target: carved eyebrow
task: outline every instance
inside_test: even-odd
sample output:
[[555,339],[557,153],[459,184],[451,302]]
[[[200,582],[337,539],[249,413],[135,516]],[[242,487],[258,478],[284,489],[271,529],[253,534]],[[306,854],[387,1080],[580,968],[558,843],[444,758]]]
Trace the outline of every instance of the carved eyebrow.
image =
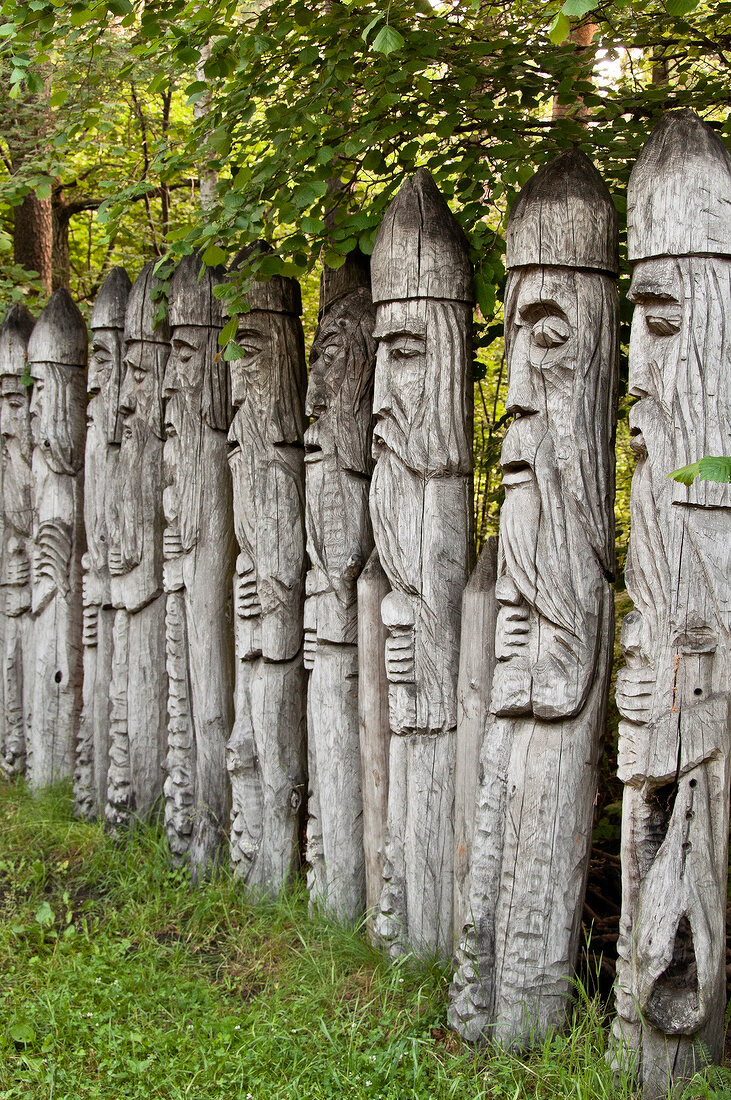
[[520,318],[528,323],[533,323],[547,316],[558,316],[568,323],[569,319],[565,312],[557,302],[550,298],[546,298],[526,303],[524,306],[519,306],[518,311]]
[[643,280],[639,278],[633,281],[627,296],[632,303],[643,303],[649,300],[669,304],[680,305],[678,298],[672,293],[663,288],[656,280]]
[[198,344],[179,336],[173,336],[171,343],[176,346],[181,347],[186,347],[194,350],[198,350]]
[[408,320],[394,328],[390,327],[388,324],[376,325],[373,335],[375,339],[387,340],[391,341],[401,337],[414,338],[425,340],[426,336],[426,325],[422,322],[418,320]]

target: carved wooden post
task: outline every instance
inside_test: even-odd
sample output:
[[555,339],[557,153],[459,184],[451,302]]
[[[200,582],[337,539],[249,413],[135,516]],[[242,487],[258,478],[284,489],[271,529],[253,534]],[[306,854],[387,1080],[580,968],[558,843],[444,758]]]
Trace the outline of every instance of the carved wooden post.
[[462,612],[458,688],[457,749],[455,784],[454,941],[459,943],[469,904],[469,878],[474,830],[474,814],[482,741],[489,710],[490,695],[495,663],[495,631],[498,606],[495,595],[498,539],[494,535],[487,540],[465,589],[462,604]]
[[32,522],[31,499],[31,457],[32,449],[29,412],[30,388],[22,380],[25,373],[27,344],[33,328],[33,320],[24,306],[16,304],[9,308],[0,331],[0,437],[2,441],[2,502],[3,536],[0,579],[3,619],[2,648],[0,652],[4,725],[0,766],[7,777],[22,774],[25,769],[32,701],[33,668],[31,601]]
[[321,283],[320,318],[310,358],[310,373],[305,412],[314,419],[305,434],[306,528],[308,553],[312,567],[306,576],[305,631],[305,668],[311,671],[308,689],[309,812],[307,833],[308,883],[311,898],[340,919],[353,920],[363,913],[366,901],[363,838],[363,808],[358,717],[357,580],[374,545],[367,498],[371,472],[373,374],[375,365],[374,316],[367,259],[351,256],[339,270],[324,269]]
[[590,850],[598,763],[604,732],[613,642],[613,599],[610,581],[614,566],[614,436],[617,357],[617,226],[615,209],[603,181],[584,154],[570,150],[540,170],[521,192],[508,221],[505,330],[509,383],[506,407],[513,416],[501,453],[505,501],[502,509],[497,582],[496,665],[480,762],[468,912],[451,993],[450,1022],[465,1038],[521,1045],[537,1042],[564,1020],[579,941],[582,905]]
[[167,525],[164,534],[164,577],[167,594],[168,744],[165,786],[165,824],[174,859],[187,858],[195,878],[206,870],[218,856],[221,840],[225,837],[229,808],[225,753],[226,739],[232,723],[233,648],[231,594],[234,549],[231,486],[228,470],[226,433],[232,416],[227,368],[217,342],[223,322],[220,303],[211,292],[223,273],[205,268],[197,254],[183,258],[172,278],[169,301],[172,348],[165,372],[164,512]]
[[168,323],[154,323],[161,304],[154,296],[161,292],[152,261],[142,270],[129,294],[124,320],[124,354],[119,402],[121,438],[115,481],[107,502],[112,605],[115,609],[110,695],[110,740],[106,822],[114,829],[125,824],[131,815],[146,817],[161,794],[167,739],[167,683],[162,549],[164,520],[162,504],[163,440],[162,394],[164,373],[170,350]]
[[80,313],[65,288],[54,293],[38,319],[28,344],[28,362],[33,384],[30,413],[33,442],[32,471],[33,538],[32,601],[34,648],[33,693],[30,743],[29,782],[36,789],[73,773],[74,741],[82,703],[82,614],[81,559],[84,549],[83,508],[83,471],[85,432],[87,330]]
[[114,487],[114,477],[121,434],[119,405],[124,317],[130,281],[124,268],[114,267],[102,285],[91,314],[92,341],[87,384],[88,394],[84,481],[84,514],[87,550],[82,559],[83,627],[83,704],[77,737],[74,782],[74,807],[77,815],[90,819],[103,811],[106,799],[109,758],[109,696],[112,668],[112,643],[114,612],[112,606],[108,559],[109,542],[106,518],[106,502]]
[[731,608],[728,595],[731,572],[731,485],[697,481],[690,489],[666,478],[669,472],[705,456],[729,454],[731,411],[731,159],[721,140],[691,110],[664,114],[642,151],[630,178],[628,201],[628,254],[634,266],[630,295],[635,305],[630,344],[630,393],[638,398],[630,414],[631,443],[638,459],[631,495],[632,531],[626,569],[627,588],[636,606],[623,623],[622,642],[626,663],[616,682],[620,714],[619,775],[625,784],[622,833],[623,904],[618,951],[615,1034],[617,1059],[635,1064],[646,1098],[665,1097],[673,1079],[682,1081],[708,1060],[720,1061],[724,1043],[726,911],[731,741]]
[[[236,411],[229,434],[236,534],[239,545],[234,588],[236,647],[235,721],[228,744],[228,764],[232,788],[230,853],[236,874],[253,889],[276,894],[298,866],[305,797],[306,765],[305,729],[306,683],[302,651],[305,560],[304,503],[304,403],[306,375],[299,286],[294,280],[276,277],[267,282],[255,282],[249,296],[250,312],[240,317],[236,341],[244,355],[230,364],[232,400]],[[248,253],[236,258],[235,267]]]
[[382,616],[390,634],[386,647],[391,732],[388,819],[377,935],[393,956],[410,949],[451,954],[457,685],[461,601],[470,561],[471,495],[471,328],[472,278],[467,241],[427,171],[421,169],[402,188],[385,215],[376,240],[371,264],[378,347],[374,401],[374,454],[377,460],[371,487],[370,502],[376,547],[392,590],[382,602]]

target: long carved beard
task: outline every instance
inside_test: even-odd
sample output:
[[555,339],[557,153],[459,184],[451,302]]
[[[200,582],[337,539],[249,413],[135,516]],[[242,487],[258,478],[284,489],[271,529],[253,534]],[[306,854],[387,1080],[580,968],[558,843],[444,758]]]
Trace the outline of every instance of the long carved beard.
[[30,493],[31,479],[30,456],[26,457],[18,440],[13,438],[7,442],[3,456],[2,490],[4,511],[8,521],[18,533],[26,537],[30,536],[32,524]]
[[200,417],[191,415],[186,403],[177,396],[171,399],[177,402],[175,421],[179,437],[166,440],[164,451],[165,480],[167,485],[164,496],[166,519],[177,523],[183,551],[189,552],[196,545],[199,533],[202,504],[203,466],[202,454],[204,433],[209,430]]
[[392,585],[414,594],[421,594],[421,532],[424,504],[424,480],[413,473],[393,451],[386,449],[379,456],[371,483],[370,506],[375,540],[383,567]]
[[122,504],[118,516],[118,536],[124,570],[129,571],[141,562],[143,552],[144,520],[143,510],[144,502],[143,481],[145,466],[145,445],[148,434],[140,423],[133,419],[130,433],[125,432],[119,453],[118,471],[119,498]]

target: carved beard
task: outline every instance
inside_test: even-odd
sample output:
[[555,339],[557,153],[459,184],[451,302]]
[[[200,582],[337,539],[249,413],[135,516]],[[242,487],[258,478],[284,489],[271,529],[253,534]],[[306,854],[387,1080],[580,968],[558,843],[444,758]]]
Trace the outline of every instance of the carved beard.
[[117,498],[121,505],[116,516],[117,533],[121,554],[123,572],[128,572],[141,562],[144,548],[144,531],[145,527],[143,478],[146,464],[144,455],[146,442],[150,434],[137,418],[133,418],[125,432],[120,449],[117,468],[118,488]]
[[175,404],[172,410],[169,404],[167,415],[176,425],[177,435],[166,440],[164,450],[165,473],[168,484],[164,495],[165,513],[168,523],[176,523],[184,552],[190,552],[196,545],[200,531],[204,474],[202,456],[204,433],[212,430],[205,425],[198,411],[194,413],[190,407],[190,402],[176,394],[168,401]]
[[2,476],[3,506],[6,519],[19,534],[26,537],[30,537],[32,526],[31,499],[31,474],[30,453],[16,436],[6,440],[3,450],[3,471]]
[[55,473],[74,476],[82,469],[84,461],[85,426],[85,372],[78,367],[63,366],[46,362],[43,366],[44,387],[39,410],[31,419],[34,442],[48,467]]
[[382,565],[393,587],[415,595],[421,594],[421,532],[424,504],[424,480],[410,469],[396,453],[386,448],[381,453],[376,464],[371,484],[370,507],[375,539]]

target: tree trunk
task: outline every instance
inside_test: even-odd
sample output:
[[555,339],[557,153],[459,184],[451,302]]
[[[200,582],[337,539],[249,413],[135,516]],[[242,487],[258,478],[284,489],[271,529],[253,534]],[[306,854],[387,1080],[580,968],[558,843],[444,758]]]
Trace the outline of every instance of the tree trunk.
[[54,197],[52,208],[52,276],[53,290],[63,287],[70,289],[70,262],[69,231],[71,212],[68,204],[64,198],[62,192],[58,192]]
[[50,294],[52,287],[52,244],[53,238],[51,200],[39,198],[31,192],[14,211],[14,260],[28,270],[37,272],[46,291]]

